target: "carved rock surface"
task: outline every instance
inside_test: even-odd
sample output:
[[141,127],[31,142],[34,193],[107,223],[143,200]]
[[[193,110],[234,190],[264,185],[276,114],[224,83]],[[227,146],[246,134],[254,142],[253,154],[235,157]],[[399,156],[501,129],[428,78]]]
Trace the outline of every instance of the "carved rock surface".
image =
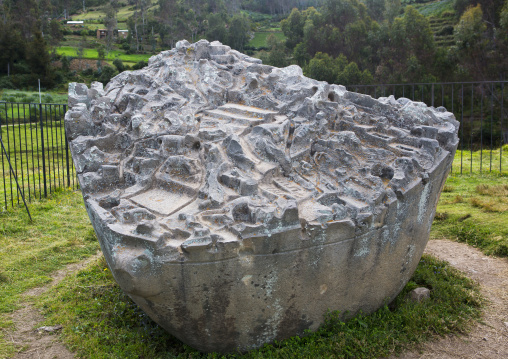
[[451,113],[402,98],[379,98],[348,92],[345,87],[305,78],[300,67],[273,68],[219,43],[202,40],[193,44],[180,40],[175,48],[152,57],[145,69],[120,73],[105,88],[94,82],[89,90],[84,84],[70,84],[66,129],[87,209],[107,261],[118,284],[151,317],[173,335],[199,350],[224,352],[243,351],[319,328],[328,309],[344,313],[371,312],[396,296],[410,278],[425,248],[438,199],[456,150],[458,123]]

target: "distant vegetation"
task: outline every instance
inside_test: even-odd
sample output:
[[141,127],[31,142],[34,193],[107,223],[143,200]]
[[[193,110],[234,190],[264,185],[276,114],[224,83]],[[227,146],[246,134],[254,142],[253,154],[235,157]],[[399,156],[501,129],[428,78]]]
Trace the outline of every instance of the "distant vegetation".
[[[66,84],[72,81],[89,82],[95,80],[106,82],[120,71],[139,68],[145,65],[151,55],[173,47],[180,38],[195,41],[201,39],[218,40],[238,50],[260,58],[266,63],[277,66],[300,64],[306,76],[347,85],[380,82],[426,82],[468,80],[505,80],[508,66],[508,0],[445,0],[439,1],[415,0],[149,0],[4,0],[0,3],[0,89],[34,89],[39,78],[44,88],[65,90]],[[99,28],[107,30],[108,36],[98,40],[96,32]],[[72,26],[65,24],[69,19],[85,21],[82,25]],[[117,30],[128,30],[128,37],[119,36]]]

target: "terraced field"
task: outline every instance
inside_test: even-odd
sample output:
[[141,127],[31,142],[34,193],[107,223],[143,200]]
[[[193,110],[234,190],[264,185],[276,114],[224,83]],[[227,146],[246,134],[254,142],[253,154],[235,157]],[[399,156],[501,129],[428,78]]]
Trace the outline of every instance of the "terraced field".
[[437,46],[444,47],[448,47],[454,44],[453,30],[454,26],[457,22],[455,15],[455,11],[453,7],[455,0],[432,0],[425,3],[418,3],[406,4],[413,6],[423,15],[429,19],[431,29],[434,35],[434,37]]
[[456,20],[453,14],[447,14],[442,15],[441,17],[431,17],[429,20],[431,29],[434,34],[435,41],[437,46],[446,47],[454,45],[454,37],[453,33]]

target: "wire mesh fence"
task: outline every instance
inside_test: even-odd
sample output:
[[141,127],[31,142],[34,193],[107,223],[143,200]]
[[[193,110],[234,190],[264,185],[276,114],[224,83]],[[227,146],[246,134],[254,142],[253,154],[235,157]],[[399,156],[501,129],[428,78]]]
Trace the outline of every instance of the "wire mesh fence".
[[507,152],[508,134],[508,91],[507,87],[508,81],[485,81],[481,82],[420,83],[361,85],[348,86],[348,90],[370,95],[375,98],[386,97],[392,95],[396,98],[405,97],[415,101],[420,101],[430,106],[437,107],[441,106],[452,112],[460,123],[459,136],[460,142],[452,170],[461,173],[472,173],[497,172],[508,175],[508,157],[503,151]]
[[[1,155],[0,204],[0,208],[6,209],[10,206],[22,204],[22,194],[28,202],[36,198],[46,197],[53,192],[60,188],[66,187],[74,189],[78,188],[78,184],[75,171],[66,139],[63,120],[67,109],[67,105],[59,104],[44,104],[0,102],[0,135],[5,149],[0,149]],[[19,189],[16,184],[16,178],[19,184]]]

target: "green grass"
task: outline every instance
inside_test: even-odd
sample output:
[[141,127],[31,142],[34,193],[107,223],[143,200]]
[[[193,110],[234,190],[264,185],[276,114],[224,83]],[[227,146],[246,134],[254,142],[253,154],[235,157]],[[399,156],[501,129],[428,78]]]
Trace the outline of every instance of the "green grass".
[[[308,333],[304,338],[294,337],[242,355],[228,355],[229,358],[294,358],[332,357],[337,358],[372,358],[390,355],[415,346],[435,336],[465,331],[480,314],[481,302],[477,285],[461,275],[447,264],[424,255],[410,282],[390,306],[385,306],[370,316],[359,315],[346,322],[341,321],[337,312],[327,314],[324,325],[315,333]],[[219,354],[202,354],[185,345],[161,329],[134,304],[116,285],[103,258],[86,269],[69,278],[46,294],[38,304],[44,312],[46,325],[63,324],[62,336],[66,344],[82,358],[217,358]],[[419,286],[424,286],[431,289],[432,297],[430,301],[415,304],[407,300],[407,292]]]
[[463,242],[480,249],[485,253],[499,256],[508,257],[508,176],[500,176],[496,174],[473,175],[449,176],[439,202],[431,233],[431,238],[447,238]]
[[[40,127],[39,123],[24,123],[20,125],[2,126],[1,135],[13,167],[18,176],[19,185],[23,188],[26,199],[40,197],[43,190],[43,158]],[[44,157],[46,168],[47,191],[51,193],[57,188],[66,186],[68,182],[64,133],[62,121],[53,122],[49,121],[44,125],[44,138],[45,142]],[[1,151],[0,158],[0,180],[0,212],[5,210],[5,201],[10,207],[12,202],[18,203],[16,182],[11,175],[5,155]],[[74,175],[72,160],[70,158],[70,174],[71,186],[77,184]]]
[[[485,253],[504,257],[508,256],[508,144],[502,147],[502,172],[499,171],[501,148],[494,149],[492,156],[492,173],[490,169],[490,150],[472,152],[466,151],[457,151],[455,155],[452,172],[448,178],[437,207],[436,215],[431,232],[431,238],[448,238],[469,244],[480,249]],[[462,176],[460,171],[462,161]]]
[[[111,61],[116,60],[114,59],[119,58],[123,61],[130,62],[148,61],[152,54],[126,54],[121,51],[117,50],[113,50],[106,56],[106,60]],[[63,46],[56,48],[57,53],[61,55],[73,57],[77,57],[77,48],[68,46]],[[84,49],[83,58],[88,59],[98,59],[98,53],[96,49]]]
[[19,308],[22,301],[21,295],[29,289],[41,286],[51,281],[50,274],[70,263],[78,262],[96,253],[99,247],[85,210],[81,194],[69,191],[59,191],[46,200],[36,201],[30,206],[33,222],[30,223],[24,208],[17,207],[7,212],[0,213],[0,290],[1,294],[0,299],[0,357],[5,357],[15,349],[5,332],[11,328],[10,313]]
[[422,4],[410,4],[413,6],[423,15],[427,17],[433,16],[437,16],[441,15],[444,11],[450,12],[454,12],[454,0],[439,0],[435,1],[429,2]]
[[488,145],[483,146],[483,150],[471,151],[466,150],[462,151],[460,149],[460,144],[455,156],[452,171],[453,174],[485,173],[490,173],[508,175],[508,145],[505,145],[501,148],[493,148],[491,151]]
[[268,46],[266,41],[269,35],[272,34],[281,40],[285,40],[285,35],[281,32],[271,32],[265,31],[267,32],[256,32],[253,39],[251,39],[247,45],[248,46],[256,48],[265,48]]
[[[87,12],[83,14],[84,13],[75,14],[71,16],[71,20],[79,20],[90,21],[99,20],[103,21],[105,14],[101,7],[91,7],[87,8]],[[134,6],[130,5],[126,5],[128,6],[123,6],[118,9],[117,18],[117,22],[125,22],[128,18],[134,14]],[[152,0],[152,5],[146,11],[153,11],[156,6],[157,0]]]
[[[26,91],[16,90],[0,89],[0,101],[12,102],[27,103],[39,103],[39,93],[34,91]],[[42,103],[50,103],[63,104],[67,103],[67,93],[47,92],[41,91],[41,99]]]

